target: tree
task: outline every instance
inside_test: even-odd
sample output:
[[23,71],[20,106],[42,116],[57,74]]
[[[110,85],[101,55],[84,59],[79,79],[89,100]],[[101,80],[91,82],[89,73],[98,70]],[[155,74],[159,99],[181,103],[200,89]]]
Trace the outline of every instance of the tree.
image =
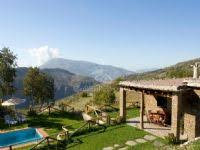
[[84,97],[88,97],[88,93],[86,92],[82,92],[81,95],[81,97],[86,98]]
[[17,59],[16,55],[12,54],[14,53],[8,48],[5,47],[0,50],[0,84],[1,96],[4,97],[4,96],[13,94],[15,91],[15,89],[13,83],[16,76],[16,69],[17,65],[16,60]]
[[41,72],[40,72],[39,68],[36,67],[34,68],[31,67],[25,77],[23,82],[24,88],[24,94],[27,96],[31,97],[32,103],[33,106],[36,103],[43,103],[54,99],[54,79],[46,74]]
[[113,103],[116,97],[115,96],[114,90],[111,86],[107,85],[102,85],[104,86],[100,86],[95,89],[93,94],[94,96],[94,102],[98,104],[109,104]]
[[124,80],[122,77],[118,77],[118,78],[112,81],[111,86],[115,91],[119,91],[119,83]]

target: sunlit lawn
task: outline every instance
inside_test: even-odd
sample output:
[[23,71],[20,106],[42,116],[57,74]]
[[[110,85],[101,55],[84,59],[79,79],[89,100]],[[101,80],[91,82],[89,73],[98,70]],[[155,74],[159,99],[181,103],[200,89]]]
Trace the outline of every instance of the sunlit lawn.
[[52,134],[57,133],[61,131],[62,131],[62,127],[63,125],[67,125],[75,123],[82,121],[81,117],[68,113],[55,112],[49,115],[47,113],[45,114],[38,115],[34,117],[29,117],[27,118],[27,122],[23,124],[20,124],[9,127],[8,125],[1,124],[1,130],[10,130],[23,128],[30,127],[40,127],[45,129],[48,134]]
[[[147,133],[143,131],[129,126],[125,124],[120,124],[122,125],[112,126],[108,127],[104,132],[101,130],[96,131],[92,132],[86,132],[86,134],[80,135],[73,138],[76,141],[75,139],[80,139],[78,140],[82,142],[73,142],[71,144],[63,146],[62,147],[66,149],[75,150],[99,150],[105,147],[113,146],[114,144],[118,144],[123,147],[124,145],[125,147],[125,142],[128,140],[135,140],[133,139],[144,137]],[[73,127],[74,129],[80,127],[83,123],[80,115],[74,115],[69,113],[65,113],[55,112],[50,115],[46,114],[42,114],[35,117],[29,117],[27,123],[22,125],[17,125],[19,126],[9,128],[9,129],[16,128],[21,128],[30,126],[33,127],[40,127],[44,128],[47,133],[51,135],[62,131],[62,126],[65,125],[73,124],[75,123],[82,122],[81,124],[78,124],[74,125]],[[139,114],[139,109],[133,108],[135,109],[128,109],[127,112],[127,118],[137,117]],[[137,149],[155,149],[152,143],[148,142],[144,144],[140,144],[135,147]],[[114,112],[109,112],[109,114],[113,117],[115,117],[120,113],[116,111]],[[28,147],[19,149],[20,150],[24,149],[28,149],[31,147]],[[42,148],[47,150],[47,147]],[[52,150],[56,148],[54,147],[53,146]],[[162,139],[157,139],[160,140]]]
[[[124,147],[127,140],[133,140],[135,139],[144,137],[147,133],[143,131],[136,128],[131,127],[124,124],[122,125],[121,125],[110,127],[104,132],[98,133],[100,132],[95,133],[91,133],[87,135],[84,135],[79,137],[80,139],[83,143],[77,144],[78,145],[72,144],[67,147],[71,150],[100,150],[105,147],[109,147],[115,145],[113,144],[118,144],[122,147]],[[155,149],[155,148],[152,142],[148,142],[144,144],[140,144],[137,146],[133,148],[135,149],[149,149],[147,150]],[[160,140],[162,139],[158,139],[156,140]]]

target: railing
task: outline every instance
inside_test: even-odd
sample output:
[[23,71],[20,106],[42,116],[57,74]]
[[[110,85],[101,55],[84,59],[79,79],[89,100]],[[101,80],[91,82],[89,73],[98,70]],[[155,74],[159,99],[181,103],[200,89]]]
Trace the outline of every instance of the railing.
[[94,112],[97,118],[98,116],[99,118],[99,114],[103,113],[102,112],[101,110],[89,105],[86,105],[85,108],[85,112],[88,113]]
[[116,111],[120,110],[118,109],[120,108],[117,108],[111,105],[107,104],[102,106],[98,109],[102,110],[108,108],[114,109]]
[[50,104],[44,107],[43,106],[33,107],[30,108],[30,112],[32,110],[34,110],[39,114],[43,113],[46,109],[50,115],[51,111],[51,110],[58,111],[64,111],[73,112],[74,111],[74,107],[71,106],[66,104],[63,104],[59,106],[60,105],[54,105]]
[[[95,123],[91,121],[86,122],[84,121],[83,121],[81,122],[80,122],[72,124],[65,126],[62,127],[64,131],[57,134],[53,134],[44,138],[38,143],[33,147],[29,150],[34,150],[38,147],[42,145],[43,143],[47,143],[47,146],[50,146],[50,142],[54,141],[63,143],[64,144],[65,144],[79,131],[85,127],[88,126],[89,129],[91,126],[91,124]],[[76,124],[83,124],[78,128],[73,131],[74,132],[69,133],[69,131],[70,130],[66,129],[74,125],[78,125]],[[54,136],[58,137],[58,135],[64,135],[65,138],[63,140],[59,140],[56,138],[54,138]]]
[[50,147],[50,142],[54,141],[59,142],[65,144],[65,142],[67,139],[67,132],[60,132],[59,134],[64,134],[65,135],[65,139],[63,141],[59,140],[53,136],[56,136],[57,138],[58,134],[54,134],[51,135],[44,138],[38,143],[29,150],[34,150],[38,147],[42,145],[42,144],[46,142],[48,147],[49,145]]
[[[110,125],[111,119],[110,115],[107,113],[103,111],[102,110],[89,105],[86,105],[85,107],[85,111],[87,114],[90,113],[94,112],[94,113],[96,116],[96,118],[105,122],[109,125]],[[115,109],[117,108],[111,107]],[[105,106],[106,108],[106,105]]]

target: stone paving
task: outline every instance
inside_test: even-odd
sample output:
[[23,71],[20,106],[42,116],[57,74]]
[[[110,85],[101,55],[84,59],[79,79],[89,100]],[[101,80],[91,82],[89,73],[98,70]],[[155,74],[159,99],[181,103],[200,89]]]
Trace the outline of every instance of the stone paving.
[[138,143],[145,143],[148,142],[144,139],[136,139],[135,141]]
[[116,144],[115,143],[114,148],[117,148],[121,146],[119,144]]
[[144,139],[148,141],[152,141],[156,139],[156,137],[151,135],[146,135],[145,134]]
[[[170,127],[166,127],[151,123],[148,123],[145,115],[144,117],[144,130],[152,134],[162,138],[166,136],[170,133],[171,133],[171,129]],[[140,126],[140,117],[137,117],[135,118],[130,119],[126,122],[128,122],[127,124],[131,126],[139,128]]]
[[135,146],[137,143],[134,141],[127,141],[125,144],[129,146]]
[[153,144],[156,148],[159,148],[164,146],[165,145],[161,142],[156,140],[156,137],[152,135],[146,135],[142,138],[140,138],[132,140],[128,140],[125,144],[126,145],[121,146],[118,144],[114,144],[114,146],[106,147],[102,149],[105,150],[127,150],[131,147],[133,147],[139,144],[142,144],[147,142],[154,141]]

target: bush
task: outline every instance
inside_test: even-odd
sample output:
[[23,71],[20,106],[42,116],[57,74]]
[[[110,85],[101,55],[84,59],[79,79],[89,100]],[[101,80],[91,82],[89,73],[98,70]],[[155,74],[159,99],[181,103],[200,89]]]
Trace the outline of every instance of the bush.
[[113,81],[112,80],[111,86],[115,91],[119,91],[119,83],[124,80],[122,77],[120,77],[118,78]]
[[85,98],[83,97],[88,97],[88,93],[86,92],[82,92],[81,95],[81,97]]
[[32,110],[28,111],[28,114],[26,115],[31,116],[36,116],[37,114],[38,113],[34,110]]
[[113,88],[110,87],[112,86],[105,85],[100,87],[99,87],[94,90],[94,95],[93,93],[94,97],[94,102],[97,104],[112,104],[114,101],[116,97],[115,98],[115,94]]
[[177,140],[174,134],[173,133],[169,133],[168,136],[165,137],[166,140],[168,144],[172,145],[177,144]]

